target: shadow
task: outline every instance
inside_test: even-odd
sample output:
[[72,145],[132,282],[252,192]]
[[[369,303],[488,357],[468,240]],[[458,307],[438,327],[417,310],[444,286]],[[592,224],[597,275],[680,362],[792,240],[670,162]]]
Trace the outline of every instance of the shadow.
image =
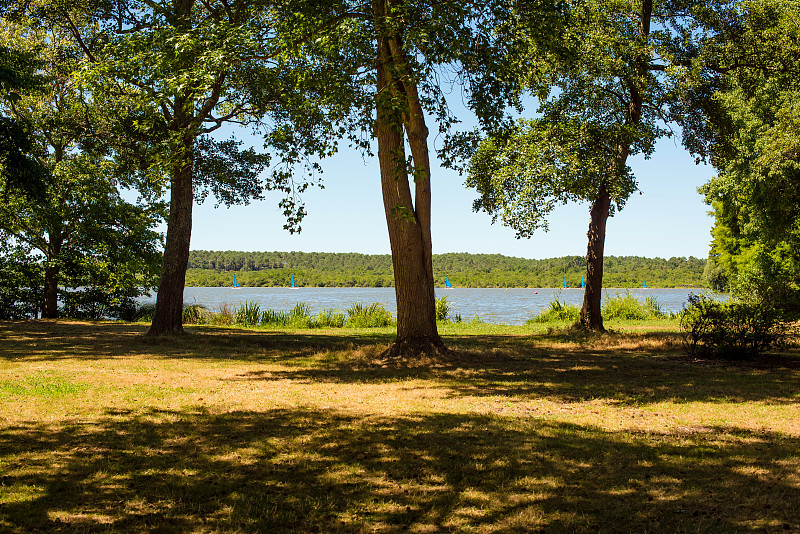
[[301,359],[322,352],[349,350],[362,345],[388,345],[394,338],[394,334],[353,330],[342,330],[333,335],[311,330],[308,334],[297,334],[276,330],[260,330],[186,326],[184,335],[160,337],[145,336],[149,326],[141,323],[91,322],[38,320],[34,321],[0,322],[0,359],[53,360],[72,358],[101,359],[136,356],[146,353],[150,356],[166,358],[218,359],[252,361],[267,358],[276,361],[287,361]]
[[185,411],[157,411],[137,415],[117,411],[92,424],[26,424],[5,429],[0,437],[0,467],[3,499],[0,508],[0,529],[11,532],[233,532],[479,531],[484,532],[781,532],[800,529],[800,484],[797,477],[800,440],[776,434],[748,432],[730,428],[709,428],[683,435],[633,434],[538,420],[443,414],[411,417],[359,417],[322,411],[298,409],[216,414]]
[[615,405],[637,405],[662,402],[769,402],[773,404],[794,404],[800,401],[800,359],[796,354],[774,355],[754,363],[696,362],[680,355],[675,346],[674,333],[653,333],[632,337],[573,337],[560,335],[504,336],[492,335],[447,337],[445,341],[454,351],[449,357],[432,360],[410,361],[381,361],[379,355],[392,340],[395,334],[360,330],[312,331],[306,333],[202,327],[188,327],[186,335],[154,339],[144,335],[148,326],[140,324],[51,321],[0,323],[0,359],[13,360],[105,359],[145,356],[149,358],[243,361],[282,365],[271,369],[243,372],[230,380],[356,383],[381,383],[409,379],[432,381],[427,387],[443,389],[448,397],[508,397],[512,403],[542,398],[569,404],[598,398]]

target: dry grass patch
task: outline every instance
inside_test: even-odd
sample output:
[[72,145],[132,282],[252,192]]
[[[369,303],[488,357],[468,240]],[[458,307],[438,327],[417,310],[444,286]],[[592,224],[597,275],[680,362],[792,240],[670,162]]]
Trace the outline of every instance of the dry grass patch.
[[735,532],[800,530],[800,369],[797,352],[773,355],[761,364],[692,363],[677,350],[675,332],[624,332],[598,337],[559,332],[523,334],[513,329],[478,335],[463,331],[446,339],[454,353],[430,360],[388,361],[379,358],[392,332],[258,331],[197,328],[176,339],[148,339],[141,324],[41,322],[0,323],[0,530],[11,532],[62,531],[81,532],[429,532],[452,531],[497,532]]

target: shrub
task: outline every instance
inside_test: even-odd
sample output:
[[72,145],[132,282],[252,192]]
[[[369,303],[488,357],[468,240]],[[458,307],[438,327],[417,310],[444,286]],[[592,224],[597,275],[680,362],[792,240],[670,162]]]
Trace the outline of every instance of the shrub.
[[314,319],[313,326],[322,328],[323,327],[341,328],[345,325],[346,319],[345,314],[340,311],[331,309],[324,309],[319,311],[317,317]]
[[740,359],[753,358],[782,343],[788,334],[788,325],[774,308],[763,303],[752,303],[738,300],[722,303],[701,295],[689,295],[689,306],[682,311],[681,326],[685,350],[692,357],[700,356],[730,359]]
[[447,299],[447,295],[435,300],[435,306],[436,320],[437,322],[441,321],[443,322],[449,320],[450,305]]
[[228,326],[234,324],[234,320],[235,318],[234,313],[228,303],[223,303],[219,305],[217,312],[209,315],[209,322],[214,325],[223,326]]
[[261,318],[260,307],[258,303],[245,301],[245,303],[240,305],[235,312],[235,323],[244,326],[254,326],[259,324]]
[[347,311],[348,319],[346,325],[350,327],[363,328],[388,326],[392,324],[392,318],[390,312],[384,308],[382,304],[378,303],[374,303],[368,306],[360,302],[352,305]]
[[567,304],[559,300],[560,294],[560,290],[549,303],[549,308],[538,315],[527,320],[525,324],[562,322],[575,322],[579,319],[580,313],[580,309],[576,306]]
[[137,306],[135,314],[132,320],[139,322],[152,322],[155,314],[155,303],[148,303]]
[[[207,313],[206,308],[202,305],[196,303],[188,305],[184,305],[182,316],[182,320],[183,324],[204,324],[206,321]],[[153,311],[156,309],[153,306]]]
[[606,300],[602,307],[602,315],[604,320],[644,320],[656,318],[661,318],[666,315],[662,310],[655,297],[651,295],[647,297],[643,303],[631,295],[630,291],[626,291],[624,296],[618,293],[612,298]]
[[260,324],[267,326],[284,326],[288,324],[290,320],[289,313],[268,309],[270,310],[265,310],[261,313]]

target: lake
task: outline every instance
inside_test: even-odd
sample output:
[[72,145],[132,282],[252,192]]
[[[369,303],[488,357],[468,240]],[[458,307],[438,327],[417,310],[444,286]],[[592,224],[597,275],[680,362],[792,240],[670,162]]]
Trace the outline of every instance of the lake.
[[[198,303],[212,310],[225,303],[235,306],[247,302],[258,303],[262,310],[270,309],[287,311],[299,302],[309,304],[313,315],[322,309],[335,309],[344,311],[354,303],[361,302],[368,304],[379,302],[395,315],[396,309],[394,288],[336,288],[304,287],[300,288],[256,287],[224,288],[186,287],[185,292],[185,303],[190,304]],[[450,288],[436,288],[436,298],[446,296],[450,304],[451,316],[458,314],[466,321],[477,316],[489,323],[506,324],[523,324],[529,317],[537,315],[548,307],[550,301],[557,295],[562,302],[581,306],[583,299],[583,289],[577,288],[560,289],[546,288]],[[639,288],[629,290],[634,297],[643,301],[647,296],[654,296],[664,311],[680,311],[686,302],[688,294],[702,292],[702,289],[680,288],[675,289]],[[604,298],[613,297],[628,290],[611,288],[604,291]]]

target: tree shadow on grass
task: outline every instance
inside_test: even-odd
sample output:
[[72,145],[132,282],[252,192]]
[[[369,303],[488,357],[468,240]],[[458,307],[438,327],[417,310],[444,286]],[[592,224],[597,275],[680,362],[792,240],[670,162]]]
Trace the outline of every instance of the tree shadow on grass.
[[268,358],[272,361],[290,361],[309,357],[320,352],[351,350],[359,345],[389,344],[395,335],[379,331],[343,330],[334,334],[327,334],[319,331],[299,334],[277,330],[254,330],[206,327],[186,327],[186,335],[159,337],[145,337],[149,325],[125,323],[60,321],[23,321],[19,322],[0,322],[0,359],[53,360],[69,358],[101,359],[136,356],[144,354],[164,358],[181,358],[248,361]]
[[10,532],[64,531],[79,532],[360,532],[364,531],[607,532],[742,532],[761,529],[775,532],[800,528],[799,440],[779,435],[715,428],[682,435],[633,434],[538,420],[442,414],[402,418],[368,417],[299,409],[219,414],[157,411],[144,415],[111,413],[98,422],[66,425],[27,424],[5,429],[0,438],[1,503],[0,529]]
[[780,365],[787,360],[781,360],[772,368],[714,362],[699,363],[672,355],[654,355],[642,350],[597,349],[591,346],[567,348],[537,345],[535,340],[523,339],[514,344],[507,342],[505,349],[481,350],[469,349],[455,352],[451,359],[424,365],[410,365],[406,362],[386,362],[382,365],[367,365],[355,366],[346,361],[323,365],[264,371],[253,370],[241,373],[235,380],[290,380],[310,382],[327,382],[378,383],[409,379],[431,380],[425,387],[444,389],[447,397],[504,397],[518,401],[543,398],[562,403],[581,402],[598,399],[620,405],[638,405],[668,401],[680,403],[701,401],[721,403],[766,402],[773,404],[797,404],[800,400],[800,370],[791,365]]
[[[194,328],[185,336],[152,339],[143,335],[147,325],[118,323],[81,323],[35,321],[15,323],[0,323],[0,359],[55,360],[66,358],[100,359],[139,356],[174,359],[245,361],[284,364],[285,368],[243,372],[232,380],[288,380],[314,382],[380,383],[409,379],[432,381],[428,387],[444,389],[447,396],[501,396],[523,401],[533,398],[545,398],[566,403],[600,399],[623,405],[663,402],[769,402],[775,404],[794,404],[800,401],[800,370],[797,357],[772,358],[771,366],[709,362],[699,364],[667,352],[638,348],[635,342],[623,346],[561,339],[561,335],[523,336],[460,336],[446,339],[455,350],[449,358],[432,361],[379,361],[378,354],[393,337],[392,333],[344,330],[333,332],[290,333],[277,331]],[[366,351],[367,358],[353,356]]]

